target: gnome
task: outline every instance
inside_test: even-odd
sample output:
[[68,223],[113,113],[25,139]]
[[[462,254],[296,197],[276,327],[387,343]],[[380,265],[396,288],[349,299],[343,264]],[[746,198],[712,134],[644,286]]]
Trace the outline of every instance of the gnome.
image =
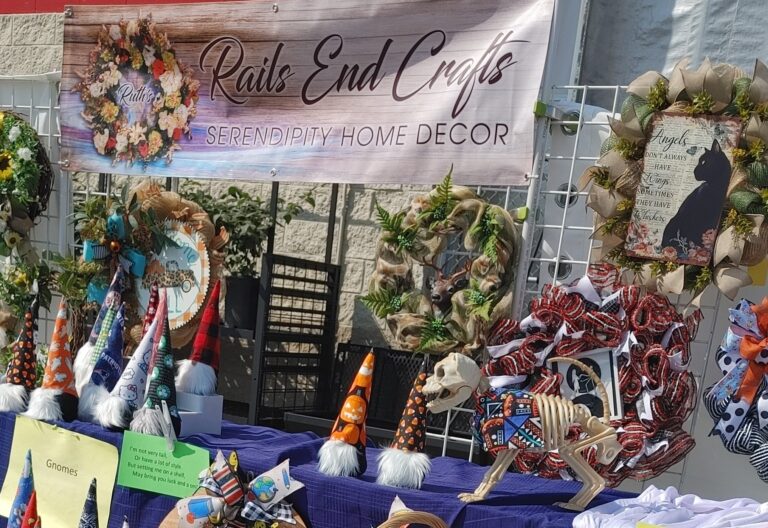
[[28,504],[22,520],[20,526],[24,528],[36,528],[41,526],[40,518],[37,512],[36,497],[36,491],[33,491]]
[[79,523],[77,528],[99,528],[98,516],[97,493],[97,481],[95,477],[91,482],[83,509]]
[[122,362],[124,319],[124,306],[120,304],[119,308],[109,307],[97,343],[101,341],[106,337],[106,346],[102,348],[97,344],[97,348],[102,349],[92,371],[90,382],[81,389],[78,407],[78,416],[81,421],[96,422],[96,409],[101,402],[107,399],[120,378],[122,373]]
[[67,326],[68,322],[68,307],[66,299],[62,299],[59,305],[52,336],[42,386],[31,392],[28,409],[24,415],[40,420],[72,422],[77,416],[78,398],[75,383]]
[[352,383],[336,421],[333,427],[329,438],[320,449],[318,469],[329,476],[358,476],[365,472],[367,465],[365,453],[366,435],[365,425],[371,392],[375,360],[374,350],[371,350],[365,358],[359,370]]
[[8,516],[7,528],[21,528],[24,515],[31,501],[34,490],[34,482],[32,469],[31,450],[28,450],[25,459],[24,465],[20,477],[15,497],[12,503],[10,514]]
[[216,394],[217,376],[220,358],[220,344],[219,329],[220,323],[219,308],[220,281],[217,281],[202,316],[195,338],[189,359],[178,362],[178,370],[175,381],[177,391],[206,396],[210,396]]
[[422,390],[427,379],[428,363],[428,356],[426,356],[414,381],[393,441],[390,447],[383,450],[378,458],[379,469],[377,483],[390,486],[419,489],[431,466],[430,458],[424,453],[426,434],[426,400]]
[[152,282],[150,289],[150,293],[147,308],[144,315],[141,337],[143,338],[147,333],[151,325],[155,321],[159,303],[159,291],[157,282]]
[[6,383],[0,385],[0,412],[9,412],[20,413],[25,411],[27,407],[29,392],[35,388],[37,376],[36,369],[35,334],[37,328],[37,299],[35,299],[25,314],[22,328],[17,341],[13,345],[12,357],[7,367],[6,376]]
[[[181,420],[176,402],[176,392],[174,382],[174,363],[171,345],[171,337],[167,311],[166,307],[156,315],[162,323],[162,335],[159,340],[153,366],[151,372],[146,402],[143,407],[135,412],[130,425],[131,431],[158,436],[164,436],[163,425],[165,421],[161,402],[166,401],[171,421],[176,434],[179,435]],[[166,294],[164,289],[161,294],[160,306],[167,306],[164,298]]]
[[102,350],[106,344],[107,335],[100,341],[101,330],[110,307],[116,309],[122,304],[122,295],[125,285],[125,275],[123,267],[119,266],[109,287],[108,292],[100,309],[88,340],[78,351],[75,358],[74,365],[77,393],[82,396],[82,388],[90,382],[93,368]]
[[128,520],[127,516],[124,516],[123,525],[122,523],[122,528],[130,528],[128,521]]
[[133,413],[144,404],[150,362],[156,348],[157,342],[155,338],[156,331],[159,325],[159,321],[156,317],[153,322],[150,324],[117,383],[108,397],[97,405],[96,412],[97,421],[105,428],[123,430],[129,427]]

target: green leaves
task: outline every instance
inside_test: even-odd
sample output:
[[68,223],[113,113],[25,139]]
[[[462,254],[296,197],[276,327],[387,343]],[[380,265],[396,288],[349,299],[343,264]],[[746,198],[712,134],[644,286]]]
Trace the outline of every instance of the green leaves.
[[391,214],[378,204],[375,204],[377,212],[377,219],[384,233],[382,237],[385,242],[391,245],[398,254],[403,252],[410,253],[414,249],[418,232],[417,225],[405,227],[402,225],[406,215],[404,211],[395,214]]
[[7,267],[0,277],[0,298],[13,312],[20,319],[35,297],[39,297],[40,306],[46,308],[50,305],[52,296],[50,288],[51,276],[50,267],[44,262],[34,265],[20,261],[14,265]]
[[[75,307],[86,303],[88,283],[105,270],[100,262],[85,262],[78,258],[45,251],[42,257],[51,262],[55,269],[51,276],[51,287],[57,291]],[[109,280],[104,276],[104,281]]]
[[466,301],[470,314],[474,315],[485,321],[489,321],[493,307],[495,303],[495,295],[489,293],[485,293],[480,290],[480,283],[475,279],[471,279],[469,288],[462,291]]
[[433,193],[430,193],[428,206],[418,215],[418,221],[429,224],[429,229],[433,230],[448,218],[458,201],[453,197],[452,188],[453,187],[452,178],[453,165],[452,164],[450,170],[441,183],[437,185]]
[[387,289],[380,290],[371,292],[361,298],[361,302],[379,318],[384,318],[388,316],[399,312],[408,306],[412,294],[408,292],[398,293],[395,291]]
[[470,228],[469,233],[472,237],[476,237],[479,241],[479,246],[482,253],[488,257],[493,264],[498,263],[498,245],[500,241],[500,236],[502,232],[503,226],[498,219],[494,211],[494,206],[488,206],[484,212],[479,222],[477,222]]
[[422,352],[428,351],[440,343],[452,340],[446,319],[442,317],[427,316],[427,321],[421,332],[420,341],[417,351]]

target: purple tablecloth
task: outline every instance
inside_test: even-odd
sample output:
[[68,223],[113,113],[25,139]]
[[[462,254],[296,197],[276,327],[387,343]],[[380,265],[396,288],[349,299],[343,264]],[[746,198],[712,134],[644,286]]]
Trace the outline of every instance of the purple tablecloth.
[[[314,528],[368,528],[378,525],[386,519],[390,505],[396,494],[412,509],[432,512],[444,519],[453,527],[487,528],[495,525],[506,528],[570,528],[575,514],[550,506],[554,501],[565,501],[578,490],[579,484],[508,473],[486,501],[467,505],[455,498],[459,492],[475,488],[487,469],[458,459],[443,457],[433,459],[433,468],[420,491],[396,489],[375,485],[377,449],[368,449],[368,470],[360,479],[327,477],[316,470],[315,459],[322,440],[312,433],[291,434],[263,427],[242,426],[224,422],[221,437],[209,435],[191,435],[180,440],[207,448],[213,455],[218,448],[226,452],[237,448],[241,464],[246,470],[259,473],[267,470],[286,458],[290,458],[292,475],[307,486],[291,496],[294,506]],[[177,499],[116,486],[113,496],[109,528],[120,528],[124,514],[133,528],[155,528],[175,503]],[[0,412],[0,486],[5,478],[13,435],[14,415]],[[122,434],[109,432],[90,423],[57,423],[63,427],[121,447]],[[592,505],[599,504],[631,495],[610,490],[601,494]],[[5,517],[0,519],[0,528],[6,528]]]

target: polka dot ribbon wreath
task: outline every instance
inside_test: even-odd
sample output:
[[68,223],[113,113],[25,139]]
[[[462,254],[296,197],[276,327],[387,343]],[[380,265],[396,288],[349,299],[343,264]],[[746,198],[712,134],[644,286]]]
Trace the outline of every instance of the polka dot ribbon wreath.
[[[544,367],[546,358],[552,356],[575,356],[599,348],[612,348],[618,362],[622,418],[611,421],[623,450],[611,465],[598,464],[594,446],[583,453],[587,460],[613,487],[627,478],[639,480],[651,478],[661,473],[680,460],[694,447],[694,440],[681,428],[695,406],[697,388],[693,375],[687,370],[690,354],[689,345],[696,333],[702,314],[698,310],[684,318],[664,296],[648,293],[634,285],[622,285],[615,268],[607,265],[591,266],[587,276],[568,286],[545,286],[540,297],[531,302],[531,314],[522,321],[502,320],[493,327],[489,336],[489,362],[482,368],[493,386],[513,385],[535,392],[559,395],[563,376]],[[549,478],[575,478],[557,453],[532,453],[522,452],[515,461],[516,470]],[[583,437],[580,427],[574,426],[569,430],[568,439],[573,441]]]
[[748,455],[759,476],[763,481],[768,482],[768,385],[766,381],[768,377],[768,297],[759,306],[743,299],[733,308],[729,310],[730,325],[717,352],[717,361],[724,377],[704,391],[704,403],[715,424],[712,433],[718,435],[728,451],[738,454]]

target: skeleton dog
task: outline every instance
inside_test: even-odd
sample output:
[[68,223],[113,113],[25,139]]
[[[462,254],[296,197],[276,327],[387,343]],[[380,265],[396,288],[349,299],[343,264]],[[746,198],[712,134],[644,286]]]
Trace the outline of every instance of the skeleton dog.
[[[479,409],[494,409],[482,416],[480,434],[487,449],[496,454],[496,459],[477,488],[472,492],[459,494],[459,498],[466,502],[482,501],[501,479],[521,449],[537,452],[557,450],[562,458],[583,482],[583,488],[567,503],[557,503],[560,507],[577,511],[585,509],[589,503],[605,486],[604,480],[579,453],[595,444],[599,463],[610,464],[621,450],[621,444],[617,441],[615,429],[609,426],[610,409],[607,393],[600,379],[589,367],[574,359],[562,357],[552,358],[549,362],[563,362],[573,364],[584,370],[594,381],[603,404],[603,419],[591,415],[586,407],[555,396],[510,389],[491,389],[488,379],[483,376],[479,367],[471,358],[454,352],[436,364],[433,375],[427,379],[423,391],[428,400],[427,408],[433,413],[440,413],[459,405],[471,396],[475,397]],[[586,437],[571,443],[566,440],[570,425],[579,424]]]

